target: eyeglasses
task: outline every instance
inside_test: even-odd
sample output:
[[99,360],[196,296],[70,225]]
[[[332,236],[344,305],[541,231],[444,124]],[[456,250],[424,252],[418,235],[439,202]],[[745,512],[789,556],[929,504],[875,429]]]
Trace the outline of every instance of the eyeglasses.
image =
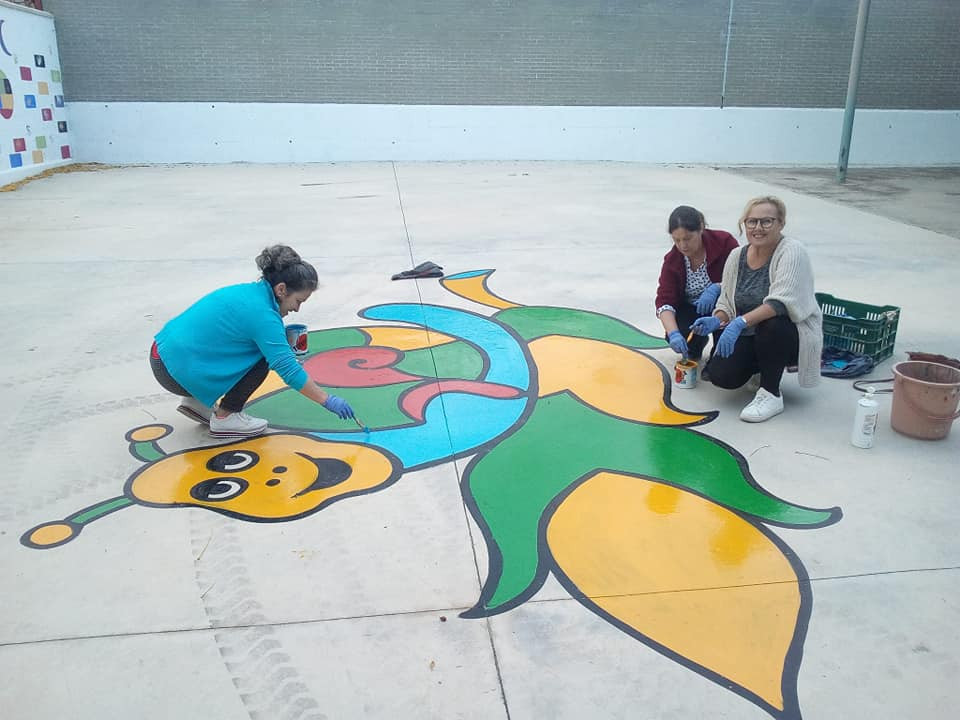
[[748,218],[744,220],[744,225],[749,229],[755,229],[758,225],[763,229],[770,229],[778,219],[773,217],[765,217],[763,218]]

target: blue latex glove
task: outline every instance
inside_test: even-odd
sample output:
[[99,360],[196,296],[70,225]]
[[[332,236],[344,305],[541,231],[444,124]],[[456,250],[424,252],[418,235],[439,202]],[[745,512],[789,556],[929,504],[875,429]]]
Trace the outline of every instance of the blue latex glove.
[[342,419],[355,418],[354,412],[348,403],[344,399],[328,393],[327,401],[323,403],[324,407]]
[[711,314],[720,295],[721,287],[720,283],[713,283],[706,288],[702,293],[696,303],[696,310],[699,315],[704,316]]
[[716,347],[716,354],[723,358],[730,357],[733,351],[738,338],[742,332],[747,326],[746,322],[742,316],[738,316],[727,325],[720,337]]
[[677,330],[671,331],[668,336],[668,340],[671,348],[685,359],[688,357],[688,347],[685,339],[681,333]]
[[697,335],[706,336],[718,330],[721,324],[719,319],[712,315],[709,316],[697,318],[691,326],[691,330]]

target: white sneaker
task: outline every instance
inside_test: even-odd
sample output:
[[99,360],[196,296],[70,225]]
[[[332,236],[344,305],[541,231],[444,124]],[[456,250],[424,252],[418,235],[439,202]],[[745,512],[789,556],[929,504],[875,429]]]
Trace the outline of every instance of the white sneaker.
[[179,412],[195,422],[206,425],[210,425],[210,419],[214,409],[205,405],[194,397],[184,397],[177,409]]
[[243,412],[234,412],[223,418],[218,417],[215,413],[210,416],[210,435],[214,437],[249,437],[262,434],[268,426],[267,420],[253,417]]
[[760,389],[761,385],[761,377],[759,373],[755,373],[747,382],[744,386],[748,391],[755,393]]
[[754,398],[740,413],[740,419],[746,422],[751,422],[755,423],[765,421],[783,412],[784,408],[783,399],[770,393],[762,388],[758,389]]

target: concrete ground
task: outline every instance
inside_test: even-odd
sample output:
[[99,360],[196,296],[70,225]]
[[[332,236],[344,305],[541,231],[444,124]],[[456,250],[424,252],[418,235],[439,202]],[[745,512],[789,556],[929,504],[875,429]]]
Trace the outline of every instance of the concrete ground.
[[[826,196],[781,173],[684,167],[519,162],[515,163],[250,165],[132,167],[49,177],[0,196],[5,221],[0,239],[0,385],[4,490],[0,506],[0,718],[28,719],[457,718],[948,718],[960,701],[960,543],[956,531],[960,430],[931,443],[890,430],[891,395],[881,395],[876,447],[864,451],[848,443],[858,395],[849,381],[827,379],[810,391],[784,379],[785,414],[757,426],[737,419],[750,394],[701,384],[693,391],[661,385],[676,356],[658,345],[653,300],[670,209],[679,204],[697,205],[713,227],[732,230],[746,199],[774,191],[788,206],[787,232],[808,246],[820,292],[902,309],[894,355],[872,374],[883,379],[910,349],[960,356],[954,317],[956,230],[930,221],[946,211],[915,191],[907,219],[892,219],[886,202],[867,207],[843,193]],[[438,305],[459,320],[433,331],[486,328],[469,344],[396,331],[393,348],[423,359],[422,374],[446,377],[469,365],[483,387],[529,364],[541,398],[491,400],[466,413],[453,391],[428,407],[450,447],[382,485],[287,521],[263,522],[268,505],[201,502],[178,484],[162,497],[153,491],[163,453],[195,458],[215,441],[176,411],[176,399],[155,384],[146,351],[161,325],[203,294],[222,285],[257,279],[253,258],[266,243],[288,242],[321,271],[320,288],[296,317],[315,330],[384,325],[357,312],[378,304]],[[413,453],[437,448],[436,437],[390,445],[384,403],[355,392],[350,401],[373,432],[367,440],[339,427],[327,435],[372,456],[378,447]],[[435,279],[391,282],[391,275],[426,260],[441,264],[448,275],[495,268],[485,288],[508,303],[498,305],[468,276],[446,289]],[[528,322],[554,322],[550,335],[524,331],[511,304],[591,311],[549,310]],[[494,421],[507,402],[531,403],[505,435]],[[41,547],[57,533],[80,531],[57,547]],[[287,394],[270,407],[282,414],[299,398]],[[894,182],[911,189],[916,176],[906,171]],[[589,324],[596,336],[571,338]]]
[[849,168],[845,183],[836,182],[836,168],[793,168],[741,167],[728,170],[760,182],[782,187],[854,207],[914,226],[959,238],[960,234],[955,218],[957,204],[960,200],[960,167],[910,168]]

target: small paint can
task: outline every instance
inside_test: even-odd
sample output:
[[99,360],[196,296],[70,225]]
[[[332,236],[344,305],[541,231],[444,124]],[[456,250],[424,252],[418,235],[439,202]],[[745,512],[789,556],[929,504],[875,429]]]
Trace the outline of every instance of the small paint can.
[[675,366],[675,376],[674,378],[676,387],[680,388],[689,389],[695,388],[697,384],[697,376],[698,366],[697,362],[690,360],[679,360]]
[[308,351],[308,327],[304,324],[288,324],[285,328],[287,340],[295,355],[305,355]]

